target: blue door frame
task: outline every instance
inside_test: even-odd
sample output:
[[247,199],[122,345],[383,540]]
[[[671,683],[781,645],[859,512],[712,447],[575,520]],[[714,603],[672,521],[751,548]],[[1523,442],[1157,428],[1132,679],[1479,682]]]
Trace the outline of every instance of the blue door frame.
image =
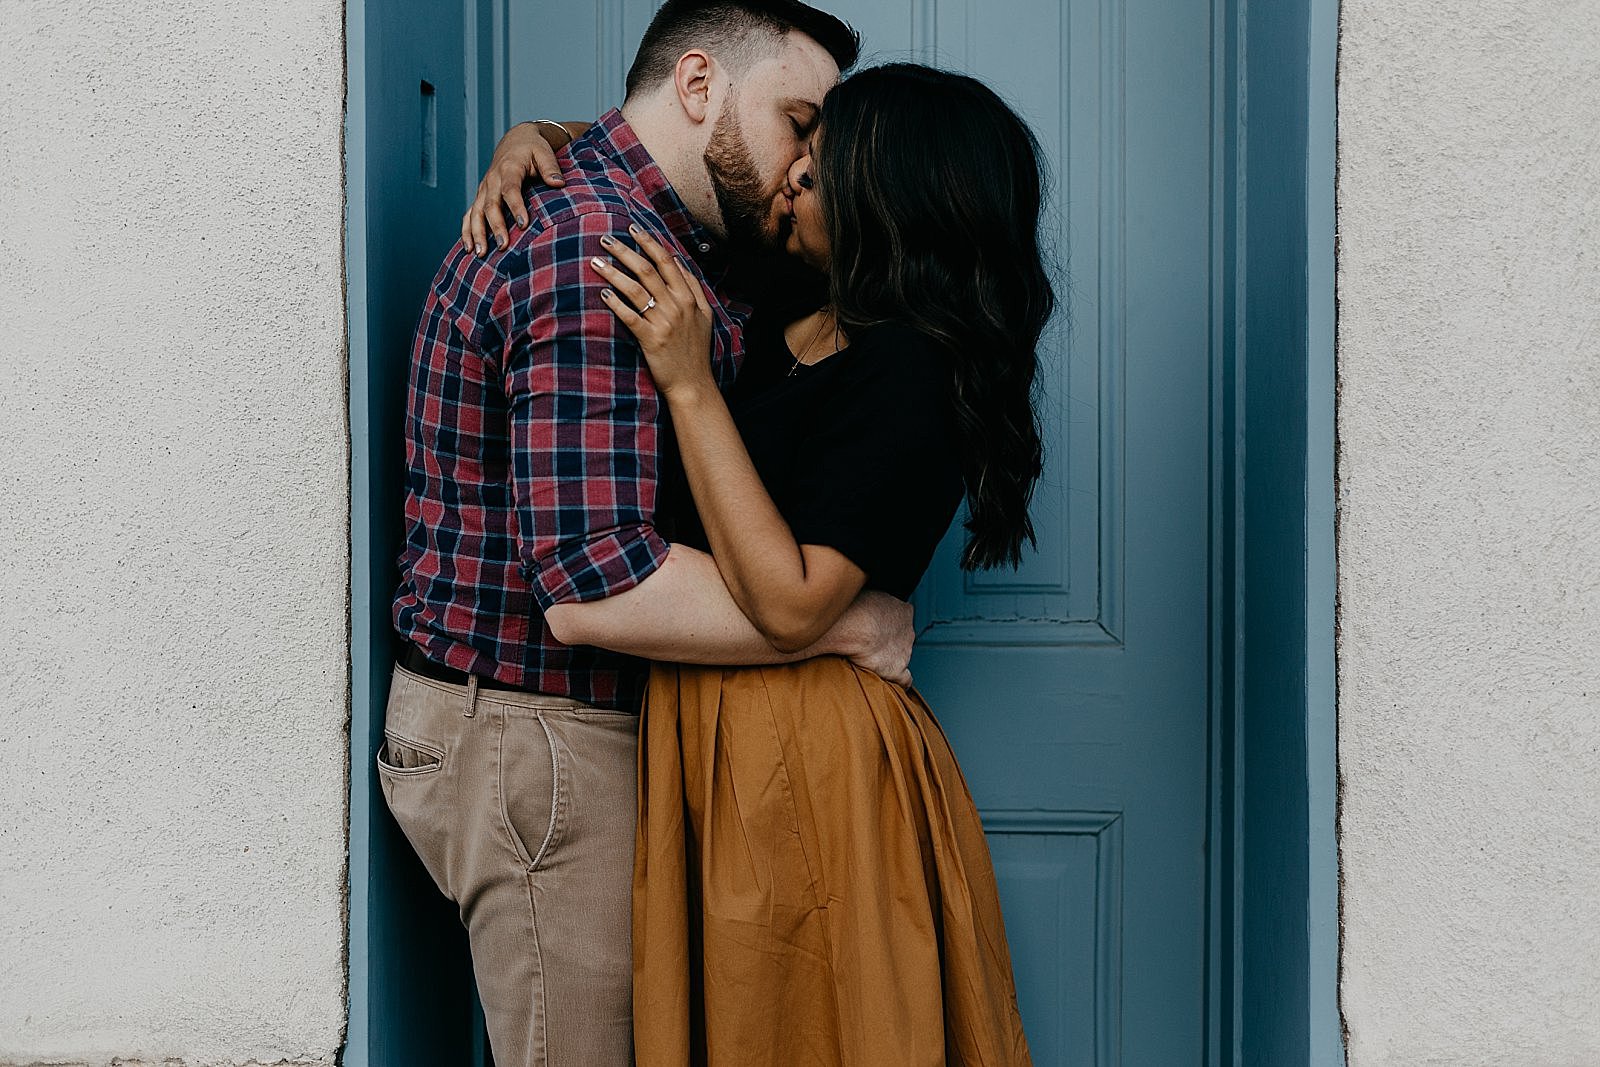
[[1217,253],[1231,263],[1232,288],[1216,318],[1225,357],[1217,414],[1222,466],[1214,480],[1216,537],[1225,548],[1215,563],[1225,611],[1217,621],[1216,700],[1213,735],[1217,842],[1213,852],[1213,933],[1226,950],[1212,955],[1213,987],[1220,999],[1211,1063],[1329,1067],[1345,1062],[1338,998],[1339,951],[1335,630],[1335,197],[1337,0],[1242,0],[1227,13],[1230,48],[1216,58],[1216,75],[1232,92],[1218,159],[1231,173],[1232,200],[1218,221]]
[[[1210,842],[1208,1064],[1334,1067],[1344,1062],[1337,998],[1338,955],[1334,618],[1334,174],[1338,0],[1238,0],[1218,5],[1216,165],[1232,193],[1217,209],[1213,250],[1222,285],[1214,318],[1221,361],[1212,404],[1216,441],[1212,481],[1215,603],[1211,730],[1213,793]],[[368,190],[377,170],[415,156],[393,145],[416,131],[380,128],[367,106],[369,89],[384,85],[383,64],[399,27],[384,0],[351,0],[347,5],[347,276],[352,484],[352,678],[349,917],[349,1027],[341,1062],[356,1067],[453,1062],[460,1052],[429,1045],[431,1029],[417,1020],[443,1014],[458,1033],[472,1032],[470,982],[459,944],[444,945],[436,955],[459,962],[449,973],[410,974],[400,935],[450,938],[450,907],[429,904],[424,882],[412,903],[397,905],[392,885],[394,850],[407,847],[384,815],[371,760],[379,739],[390,661],[388,613],[399,463],[394,436],[398,389],[370,372],[369,358],[407,351],[409,335],[396,336],[382,272],[395,220],[377,217]]]

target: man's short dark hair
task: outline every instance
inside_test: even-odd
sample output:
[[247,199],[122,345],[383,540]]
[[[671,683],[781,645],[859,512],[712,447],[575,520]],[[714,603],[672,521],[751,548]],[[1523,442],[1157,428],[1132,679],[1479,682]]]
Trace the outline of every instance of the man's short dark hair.
[[830,54],[842,72],[854,65],[860,53],[860,36],[850,25],[839,18],[797,0],[667,0],[656,13],[644,35],[626,80],[627,96],[652,87],[671,75],[679,59],[688,51],[702,47],[709,53],[721,52],[720,61],[729,62],[726,57],[759,47],[759,36],[779,39],[796,30],[814,39]]

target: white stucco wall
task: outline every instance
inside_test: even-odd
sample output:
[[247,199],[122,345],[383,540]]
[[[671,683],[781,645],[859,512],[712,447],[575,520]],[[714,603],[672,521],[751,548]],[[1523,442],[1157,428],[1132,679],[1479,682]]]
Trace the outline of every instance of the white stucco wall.
[[1340,684],[1344,946],[1342,991],[1351,1067],[1590,1067],[1600,1063],[1600,62],[1600,8],[1591,0],[1449,3],[1344,0],[1340,82],[1339,291],[1341,657]]
[[342,1030],[348,495],[341,273],[342,6],[333,0],[131,0],[110,4],[0,0],[0,810],[0,1062],[254,1061],[332,1062]]

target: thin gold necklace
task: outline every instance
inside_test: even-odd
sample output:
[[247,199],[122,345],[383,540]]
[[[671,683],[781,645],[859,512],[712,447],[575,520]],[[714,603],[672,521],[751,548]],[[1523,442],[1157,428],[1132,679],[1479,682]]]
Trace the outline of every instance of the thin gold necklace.
[[824,308],[822,320],[806,344],[794,358],[793,362],[785,377],[793,377],[802,363],[802,358],[815,344],[831,316],[834,322],[834,347],[826,356],[835,355],[839,350],[839,328],[837,316],[832,313],[830,309]]

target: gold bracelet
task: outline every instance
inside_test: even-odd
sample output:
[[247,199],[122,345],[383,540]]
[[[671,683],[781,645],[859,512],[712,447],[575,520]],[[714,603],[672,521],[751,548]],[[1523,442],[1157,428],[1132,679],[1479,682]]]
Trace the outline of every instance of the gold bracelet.
[[557,121],[544,118],[531,120],[534,125],[548,125],[560,130],[565,134],[567,139],[557,149],[565,147],[575,139],[571,132],[567,128]]

